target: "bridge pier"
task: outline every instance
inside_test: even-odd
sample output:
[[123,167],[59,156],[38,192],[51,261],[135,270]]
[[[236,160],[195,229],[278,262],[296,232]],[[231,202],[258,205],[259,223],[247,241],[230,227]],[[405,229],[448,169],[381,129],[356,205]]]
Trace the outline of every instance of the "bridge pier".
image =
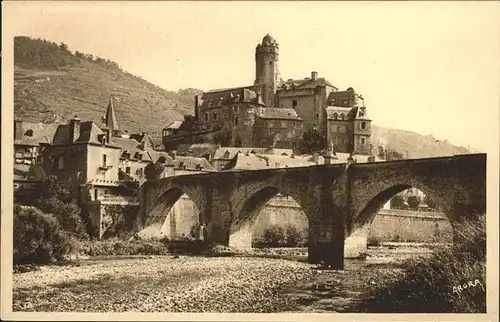
[[315,206],[316,215],[312,216],[309,225],[308,263],[321,264],[335,269],[344,270],[344,252],[345,230],[345,217],[340,207],[336,206],[333,201],[332,184],[324,184],[322,187],[321,196]]

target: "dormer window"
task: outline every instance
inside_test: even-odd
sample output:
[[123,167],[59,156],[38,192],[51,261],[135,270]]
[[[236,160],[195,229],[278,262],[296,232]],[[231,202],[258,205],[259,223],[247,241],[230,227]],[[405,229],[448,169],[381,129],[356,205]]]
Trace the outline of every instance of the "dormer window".
[[224,154],[224,158],[227,159],[231,156],[230,155],[229,151],[226,151]]
[[333,115],[333,119],[336,120],[338,119],[338,114],[335,112]]
[[344,120],[344,115],[342,112],[339,117],[340,120]]

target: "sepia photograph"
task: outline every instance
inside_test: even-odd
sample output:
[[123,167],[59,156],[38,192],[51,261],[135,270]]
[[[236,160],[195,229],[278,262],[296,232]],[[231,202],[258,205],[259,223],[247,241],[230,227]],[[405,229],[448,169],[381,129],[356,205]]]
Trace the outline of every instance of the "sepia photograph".
[[91,319],[155,318],[182,320],[255,320],[294,321],[337,319],[438,320],[451,313],[477,321],[493,321],[498,314],[498,173],[500,74],[500,8],[495,1],[473,2],[251,1],[5,1],[2,8],[2,320],[88,319],[89,313],[99,313]]

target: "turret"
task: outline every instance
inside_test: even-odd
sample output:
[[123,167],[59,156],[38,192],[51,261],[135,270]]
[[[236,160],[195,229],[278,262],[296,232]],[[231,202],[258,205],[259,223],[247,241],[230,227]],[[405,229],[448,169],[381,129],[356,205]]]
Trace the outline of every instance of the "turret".
[[269,107],[274,107],[275,103],[274,98],[279,81],[278,54],[278,45],[274,38],[268,34],[263,38],[262,43],[258,44],[255,50],[256,74],[254,85],[260,85],[263,102]]

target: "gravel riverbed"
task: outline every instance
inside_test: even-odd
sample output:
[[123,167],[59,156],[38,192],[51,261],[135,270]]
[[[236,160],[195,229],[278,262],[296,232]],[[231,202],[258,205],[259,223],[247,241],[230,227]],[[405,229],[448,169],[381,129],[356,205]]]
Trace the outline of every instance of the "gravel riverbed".
[[79,266],[46,266],[37,271],[13,275],[13,311],[43,311],[60,312],[64,311],[81,312],[275,312],[285,305],[288,297],[279,296],[280,291],[316,274],[309,264],[292,261],[277,259],[234,257],[224,257],[220,258],[156,256],[151,258],[115,260],[83,263]]

